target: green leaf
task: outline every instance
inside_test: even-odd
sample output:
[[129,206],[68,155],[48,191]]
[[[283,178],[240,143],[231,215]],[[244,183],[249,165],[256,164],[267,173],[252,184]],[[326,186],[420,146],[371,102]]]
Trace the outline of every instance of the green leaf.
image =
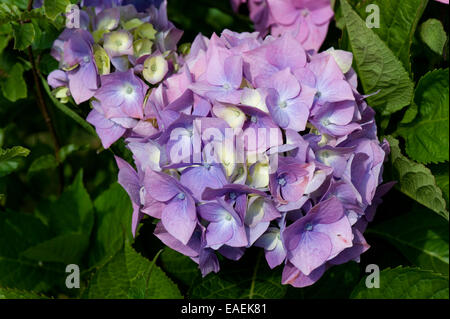
[[0,32],[0,54],[2,54],[2,53],[7,46],[10,40],[11,40],[11,36],[8,34],[1,34]]
[[192,285],[195,280],[200,278],[201,274],[197,264],[188,257],[176,251],[169,248],[165,248],[161,255],[162,268],[173,278],[178,280],[188,287]]
[[44,53],[41,58],[39,64],[39,68],[41,72],[41,74],[47,75],[51,73],[53,71],[57,69],[58,69],[58,62],[48,53]]
[[354,56],[357,72],[360,78],[365,94],[380,92],[368,98],[369,104],[384,115],[389,115],[401,109],[410,104],[413,94],[413,84],[402,64],[389,48],[372,30],[367,27],[365,23],[351,7],[346,0],[341,0],[342,13],[345,20],[349,43]]
[[36,292],[45,292],[57,285],[64,285],[66,274],[64,265],[27,259],[21,253],[38,243],[49,239],[49,235],[48,228],[38,219],[32,215],[13,212],[0,212],[0,286],[5,287],[27,290],[32,290]]
[[2,92],[5,97],[12,102],[22,99],[27,97],[27,85],[23,77],[24,70],[21,63],[16,63],[11,69],[8,73],[6,80],[2,81],[1,86]]
[[80,169],[80,171],[75,178],[73,184],[68,187],[57,200],[46,205],[45,212],[48,216],[49,226],[55,235],[60,235],[72,232],[82,234],[89,237],[92,229],[94,219],[93,210],[93,205],[89,196],[83,184],[83,173]]
[[191,298],[200,299],[226,299],[230,298],[237,299],[267,299],[265,298],[276,299],[283,298],[287,290],[287,286],[281,284],[281,269],[276,269],[270,270],[263,258],[261,253],[260,256],[246,267],[234,264],[234,268],[225,268],[217,274],[210,274],[204,278],[198,280],[197,284],[193,285],[189,293]]
[[58,199],[39,206],[39,219],[31,215],[12,213],[0,213],[0,286],[22,289],[30,289],[38,292],[47,291],[55,286],[66,289],[64,285],[66,276],[65,269],[67,264],[83,264],[85,255],[89,245],[93,220],[93,206],[82,181],[83,175],[81,170],[77,175],[73,184],[68,187]]
[[114,256],[122,247],[125,240],[132,240],[131,230],[132,208],[131,202],[127,193],[119,184],[115,183],[107,190],[100,195],[94,202],[95,212],[95,219],[94,242],[90,257],[90,265],[99,264],[107,258]]
[[390,156],[395,180],[399,182],[396,187],[403,193],[423,205],[429,208],[443,217],[448,221],[449,219],[449,214],[446,208],[446,204],[443,198],[441,189],[436,185],[436,181],[430,170],[422,164],[415,163],[415,162],[402,155],[398,140],[390,136],[386,136],[391,148],[391,152]]
[[10,160],[0,162],[0,177],[2,177],[10,174],[18,170],[23,162],[21,159],[18,158]]
[[16,146],[12,148],[4,150],[5,149],[0,148],[0,177],[5,176],[13,172],[18,169],[22,162],[20,158],[28,156],[29,150],[20,146]]
[[64,162],[67,158],[67,157],[76,152],[82,149],[84,149],[88,148],[88,145],[80,146],[81,145],[69,144],[60,148],[59,153],[59,157],[61,162]]
[[42,295],[29,291],[15,289],[1,288],[0,286],[0,299],[48,299],[48,298]]
[[27,173],[31,174],[44,170],[57,168],[58,164],[58,163],[54,155],[47,154],[39,157],[34,160],[30,166]]
[[411,46],[418,23],[427,5],[428,0],[398,0],[394,1],[390,0],[351,0],[351,3],[354,4],[355,9],[364,20],[371,13],[366,11],[367,5],[371,4],[376,5],[380,8],[380,27],[372,29],[377,36],[389,47],[392,52],[402,63],[405,69],[409,72],[411,71],[410,52]]
[[420,207],[408,213],[394,218],[368,229],[366,233],[376,235],[387,240],[397,247],[400,252],[413,264],[423,269],[426,269],[448,275],[449,271],[449,239],[448,224],[444,222],[441,218],[421,207]]
[[19,9],[16,5],[4,3],[2,3],[4,2],[0,3],[0,25],[6,23],[19,19],[21,13]]
[[21,256],[31,260],[46,262],[69,264],[82,264],[84,256],[89,246],[93,221],[93,206],[82,181],[82,172],[80,171],[73,184],[69,186],[57,200],[44,204],[39,207],[43,219],[48,225],[48,239],[36,242],[21,253]]
[[41,77],[41,79],[43,86],[49,97],[57,108],[77,123],[87,131],[93,135],[96,136],[95,130],[94,130],[92,126],[88,123],[79,115],[71,109],[66,105],[62,103],[56,98],[52,95],[51,91],[45,78]]
[[431,50],[440,55],[442,55],[447,37],[447,35],[441,22],[437,19],[431,18],[426,21],[421,25],[420,30],[420,36],[422,40]]
[[444,199],[447,203],[447,207],[449,207],[449,166],[448,161],[447,163],[441,164],[437,166],[438,167],[432,169],[433,175],[435,176],[438,187],[442,190]]
[[70,4],[70,0],[44,0],[44,9],[45,13],[49,18],[53,20],[60,14],[66,11],[66,7]]
[[[284,299],[348,299],[355,286],[358,284],[361,278],[361,271],[359,263],[352,261],[347,263],[330,267],[320,279],[313,285],[299,289],[289,285],[287,289],[287,293]],[[339,290],[335,288],[339,286]]]
[[[48,19],[44,12],[43,8],[35,8],[37,9],[33,9],[30,11],[26,10],[21,12],[20,19],[21,21],[36,20],[31,22],[39,22],[50,23],[60,28],[64,26],[64,25],[59,23],[48,20]],[[40,30],[36,30],[36,28],[35,27],[35,31],[40,32]],[[36,26],[38,26],[37,23]]]
[[407,124],[412,122],[416,117],[418,113],[418,106],[412,101],[411,105],[408,107],[400,123],[403,124]]
[[[44,19],[40,18],[35,18],[31,20],[34,26],[36,33],[35,39],[33,43],[33,50],[42,50],[51,49],[55,40],[59,36],[60,32],[56,26],[44,15]],[[42,58],[45,56],[40,56],[40,64],[42,64]]]
[[[322,278],[313,285],[300,289],[292,287],[288,287],[288,294],[289,298],[314,299],[348,299],[352,291],[359,281],[361,277],[361,273],[360,266],[355,262],[348,262],[348,263],[332,267],[332,268],[326,271]],[[335,288],[339,286],[339,290]]]
[[177,287],[164,273],[159,267],[155,265],[155,259],[151,262],[143,257],[126,244],[124,248],[119,251],[112,259],[96,272],[90,283],[86,294],[88,298],[94,298],[107,299],[111,298],[122,299],[176,299],[183,298]]
[[357,299],[449,299],[449,280],[446,276],[418,268],[402,267],[401,266],[394,269],[386,269],[380,272],[380,288],[367,288],[365,284],[365,277],[358,285],[353,292],[351,297]]
[[26,157],[29,155],[30,151],[27,149],[23,147],[19,146],[15,146],[11,148],[5,150],[1,148],[0,149],[0,162],[5,161],[19,157]]
[[406,139],[406,153],[413,159],[421,163],[435,163],[449,161],[449,69],[431,71],[421,78],[416,89],[414,99],[415,103],[418,107],[418,115],[412,122],[407,125],[400,126],[397,133]]
[[89,237],[84,234],[76,233],[68,233],[55,237],[31,247],[22,253],[23,256],[30,259],[47,262],[59,262],[67,265],[70,264],[81,264],[83,256],[89,245]]
[[205,22],[212,26],[215,29],[221,30],[229,28],[230,26],[233,22],[233,17],[227,14],[216,8],[210,8],[207,13],[206,17],[205,18]]
[[30,0],[0,0],[0,3],[8,4],[10,5],[14,5],[21,9],[27,9],[28,1]]
[[33,41],[35,36],[35,31],[34,27],[32,23],[26,23],[22,24],[16,23],[12,23],[13,33],[13,34],[15,41],[14,45],[14,49],[20,50],[24,50],[25,49],[32,44]]

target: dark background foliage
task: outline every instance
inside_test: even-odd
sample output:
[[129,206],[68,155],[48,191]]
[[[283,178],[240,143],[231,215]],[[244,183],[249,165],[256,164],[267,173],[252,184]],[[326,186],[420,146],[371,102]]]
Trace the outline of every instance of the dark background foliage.
[[[377,90],[381,84],[377,82],[370,92],[365,91],[374,78],[360,53],[363,49],[384,61],[393,55],[397,62],[394,66],[395,79],[388,83],[395,91],[369,102],[377,110],[378,137],[388,136],[393,152],[385,167],[384,181],[398,180],[396,187],[386,195],[365,235],[371,249],[361,256],[361,263],[353,262],[331,268],[314,286],[300,289],[280,285],[280,269],[269,270],[260,251],[252,248],[240,262],[221,260],[222,272],[202,278],[195,264],[189,259],[167,248],[153,235],[154,221],[149,218],[144,220],[135,239],[130,234],[131,205],[126,194],[117,183],[117,171],[113,154],[129,159],[130,155],[123,143],[117,142],[110,150],[104,150],[93,130],[84,120],[90,109],[87,103],[78,106],[73,103],[62,105],[50,95],[44,84],[46,76],[59,65],[49,56],[49,49],[63,27],[63,18],[47,10],[27,10],[28,1],[0,0],[0,298],[183,298],[363,298],[367,297],[416,298],[448,297],[449,234],[448,229],[449,174],[448,151],[448,7],[437,2],[424,0],[370,1],[381,6],[381,27],[377,30],[364,30],[360,34],[348,25],[359,15],[364,20],[368,14],[364,9],[368,1],[349,1],[353,8],[345,7],[347,1],[335,3],[336,20],[331,22],[327,38],[322,48],[334,47],[353,51],[355,58],[355,67],[360,77],[360,90],[366,94]],[[220,34],[222,30],[251,31],[252,25],[244,8],[237,14],[232,11],[228,0],[169,0],[168,18],[185,31],[181,43],[190,43],[199,32],[209,37],[213,32]],[[364,285],[365,267],[369,264],[379,265],[387,284],[375,292],[367,290]],[[79,264],[81,271],[81,289],[66,289],[66,264]],[[403,45],[392,40],[406,31]],[[382,50],[369,46],[373,41],[383,42]],[[50,4],[67,4],[68,0],[45,0]],[[437,96],[435,101],[426,100],[428,90]],[[402,80],[411,89],[402,91],[399,84]],[[380,78],[385,79],[391,76],[382,68]],[[44,117],[40,106],[44,103],[49,115]],[[358,37],[368,42],[361,47]]]

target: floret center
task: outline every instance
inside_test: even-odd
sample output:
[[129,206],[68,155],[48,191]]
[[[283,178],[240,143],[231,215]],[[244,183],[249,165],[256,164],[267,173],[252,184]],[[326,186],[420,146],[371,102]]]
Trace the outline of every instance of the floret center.
[[128,86],[125,91],[126,91],[126,93],[130,95],[131,94],[133,93],[133,88],[130,86]]
[[286,183],[286,179],[282,177],[283,178],[279,178],[278,180],[278,184],[281,186],[285,186],[287,182]]

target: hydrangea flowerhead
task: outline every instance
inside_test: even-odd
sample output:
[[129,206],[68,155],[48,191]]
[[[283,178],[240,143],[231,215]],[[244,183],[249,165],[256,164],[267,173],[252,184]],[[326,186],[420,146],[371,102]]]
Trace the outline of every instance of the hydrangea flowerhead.
[[[370,247],[363,234],[384,194],[392,185],[382,183],[383,164],[389,151],[388,143],[378,141],[374,111],[357,90],[357,74],[352,68],[352,53],[331,49],[318,53],[332,14],[329,1],[281,0],[243,0],[234,2],[236,7],[246,2],[259,33],[237,33],[227,30],[210,38],[198,35],[188,51],[176,52],[176,44],[182,34],[167,18],[165,1],[153,1],[148,8],[130,6],[128,0],[117,3],[91,3],[97,14],[93,24],[81,31],[65,31],[55,43],[52,54],[60,63],[61,69],[53,72],[48,79],[52,87],[65,91],[77,101],[90,100],[92,108],[87,120],[94,125],[105,149],[122,137],[131,152],[136,169],[120,158],[115,158],[119,169],[119,182],[128,192],[133,206],[132,229],[134,236],[142,218],[157,218],[154,234],[167,246],[187,256],[197,263],[203,276],[219,270],[221,257],[236,261],[254,247],[263,250],[270,268],[283,267],[282,283],[300,287],[311,285],[333,266],[355,260]],[[82,98],[74,85],[84,89]]]

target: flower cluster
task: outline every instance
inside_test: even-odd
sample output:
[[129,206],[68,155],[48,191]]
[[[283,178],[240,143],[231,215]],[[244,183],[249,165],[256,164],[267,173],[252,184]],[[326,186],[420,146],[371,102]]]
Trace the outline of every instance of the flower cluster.
[[147,215],[160,219],[154,234],[168,246],[186,255],[198,263],[203,275],[220,270],[217,254],[233,260],[240,259],[248,247],[263,247],[268,265],[273,268],[284,263],[282,283],[300,287],[312,284],[331,266],[357,259],[369,247],[362,234],[389,185],[379,187],[384,159],[389,150],[387,142],[378,143],[373,111],[356,90],[357,80],[355,72],[351,69],[352,53],[332,49],[310,56],[289,32],[279,38],[267,37],[263,40],[255,33],[235,33],[225,30],[220,37],[213,35],[211,39],[198,35],[178,72],[153,90],[145,103],[140,105],[146,119],[154,125],[154,134],[129,133],[126,142],[134,157],[137,171],[120,158],[116,158],[120,170],[119,181],[128,192],[133,202],[133,232],[135,233],[142,216]]
[[291,33],[303,46],[305,50],[312,50],[317,52],[321,46],[327,34],[329,23],[334,14],[330,4],[330,0],[231,0],[231,4],[236,12],[241,5],[246,3],[250,13],[250,17],[254,24],[256,30],[260,32],[262,36],[269,34],[277,36],[287,33]]
[[155,132],[154,127],[147,122],[142,108],[149,86],[156,85],[176,71],[178,57],[176,51],[178,42],[183,33],[167,20],[166,1],[158,0],[150,1],[128,0],[83,0],[82,9],[74,18],[78,19],[79,28],[66,28],[54,43],[51,54],[59,63],[60,68],[49,74],[48,83],[54,89],[53,94],[64,103],[72,97],[77,104],[90,100],[93,109],[86,120],[95,126],[105,148],[120,138],[128,129],[143,134],[151,134]]
[[51,74],[48,79],[52,86],[68,91],[77,103],[90,100],[93,108],[87,120],[95,126],[105,148],[122,136],[133,155],[135,167],[116,156],[119,172],[118,181],[128,192],[133,206],[132,231],[134,236],[145,215],[158,219],[154,234],[167,246],[189,257],[198,264],[203,275],[219,271],[219,256],[238,261],[251,246],[263,248],[269,268],[283,265],[282,283],[302,287],[310,285],[319,279],[328,267],[358,259],[369,247],[363,236],[367,223],[371,221],[384,193],[390,188],[390,184],[381,185],[383,164],[390,145],[378,141],[374,112],[357,91],[357,76],[352,67],[352,53],[333,49],[317,54],[308,50],[289,31],[278,37],[267,36],[263,40],[259,33],[235,33],[228,30],[208,38],[198,34],[186,55],[178,56],[174,51],[179,32],[166,20],[164,2],[157,10],[154,4],[144,16],[129,7],[93,8],[97,13],[90,24],[92,29],[66,30],[55,43],[54,54],[60,61],[62,69]]

